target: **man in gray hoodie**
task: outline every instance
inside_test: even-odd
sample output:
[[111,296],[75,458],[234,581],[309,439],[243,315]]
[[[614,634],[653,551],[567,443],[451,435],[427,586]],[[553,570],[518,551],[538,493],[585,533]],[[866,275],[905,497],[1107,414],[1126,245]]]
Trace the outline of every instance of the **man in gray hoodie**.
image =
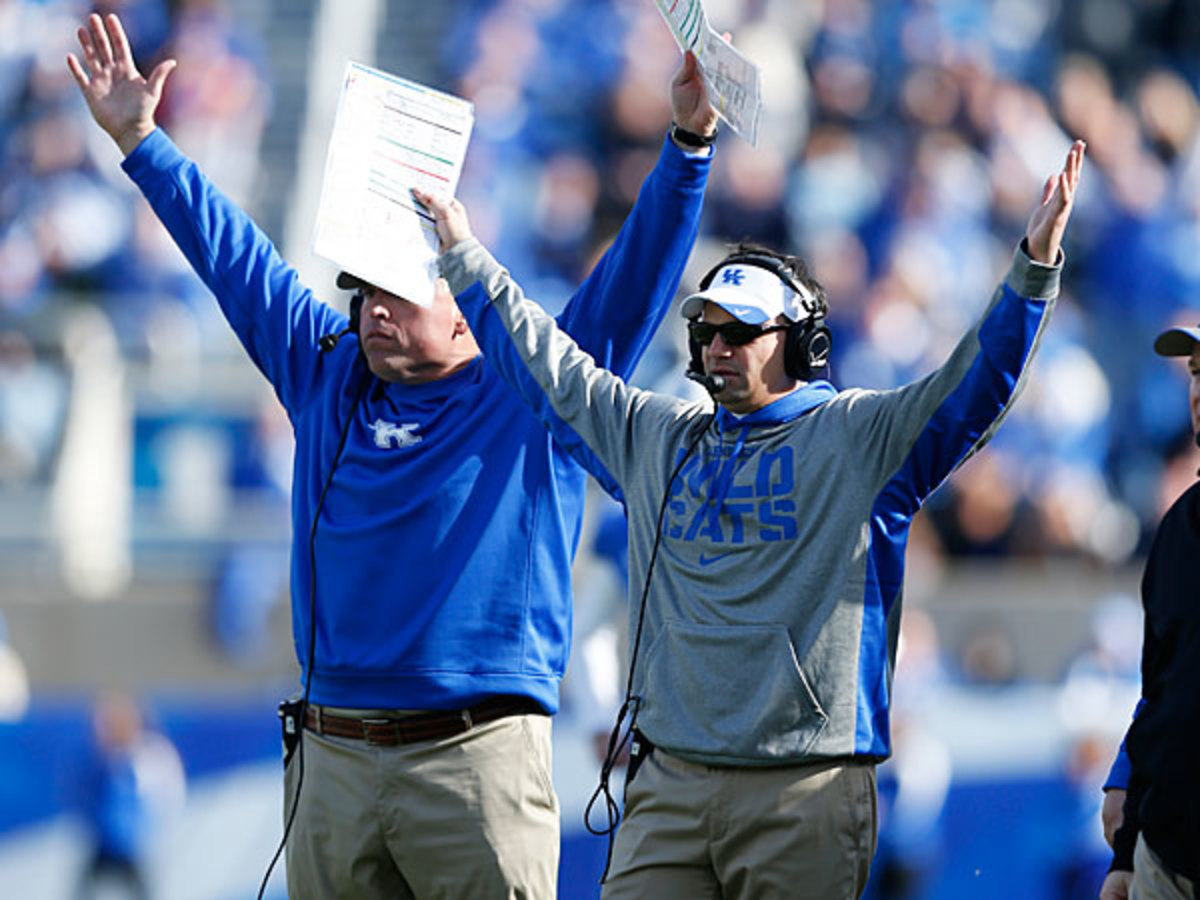
[[726,257],[683,304],[697,377],[712,393],[718,408],[637,390],[598,366],[519,287],[475,239],[459,201],[417,194],[434,211],[443,248],[440,267],[489,360],[536,410],[546,404],[581,436],[595,456],[590,471],[623,496],[628,516],[631,656],[628,707],[634,720],[636,777],[631,776],[604,897],[731,897],[854,898],[863,892],[875,843],[875,765],[890,755],[889,711],[908,526],[925,496],[989,439],[1017,395],[1057,294],[1062,262],[1060,247],[1082,168],[1083,143],[1074,143],[1062,170],[1048,179],[1008,274],[979,320],[938,370],[911,384],[891,391],[839,390],[818,377],[829,347],[823,290],[797,259],[757,249]]

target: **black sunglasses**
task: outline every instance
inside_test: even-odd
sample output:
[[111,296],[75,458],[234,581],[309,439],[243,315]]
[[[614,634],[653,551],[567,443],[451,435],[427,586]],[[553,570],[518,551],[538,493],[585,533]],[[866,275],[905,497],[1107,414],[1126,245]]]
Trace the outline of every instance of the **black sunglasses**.
[[737,320],[719,324],[704,322],[688,322],[689,337],[700,346],[708,346],[719,333],[725,344],[731,346],[740,346],[748,344],[764,334],[786,330],[791,326],[784,324],[780,324],[765,326],[748,324]]

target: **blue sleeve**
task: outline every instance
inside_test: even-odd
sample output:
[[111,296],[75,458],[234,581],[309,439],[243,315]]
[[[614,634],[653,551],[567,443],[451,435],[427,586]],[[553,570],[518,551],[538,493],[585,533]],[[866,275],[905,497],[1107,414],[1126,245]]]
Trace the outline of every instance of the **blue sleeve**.
[[872,410],[864,420],[869,423],[865,441],[888,449],[880,456],[885,462],[880,474],[886,479],[880,495],[889,511],[910,518],[923,501],[949,474],[990,440],[1019,394],[1057,298],[1061,263],[1050,267],[1029,259],[1022,245],[1004,282],[999,286],[981,319],[960,341],[944,365],[923,379],[895,390],[870,394],[862,400]]
[[545,393],[533,377],[513,346],[509,334],[491,306],[488,296],[482,284],[478,282],[456,296],[456,301],[471,327],[485,359],[518,394],[527,408],[536,416],[553,438],[557,449],[583,468],[614,499],[623,504],[624,496],[616,479],[577,433],[554,412]]
[[665,140],[657,163],[643,184],[635,204],[615,240],[557,318],[558,325],[601,366],[624,378],[630,376],[672,303],[698,231],[702,202],[712,155],[684,154],[669,138]]
[[[1132,770],[1126,748],[1127,730],[1126,737],[1122,740],[1109,773],[1101,790],[1106,791],[1114,789],[1127,790]],[[1136,720],[1144,705],[1146,699],[1140,698],[1131,718]]]
[[1042,329],[1047,321],[1047,303],[1043,300],[1019,296],[1007,285],[1003,285],[1001,299],[982,322],[979,329],[979,352],[961,380],[928,419],[895,478],[906,483],[908,500],[902,506],[908,515],[915,513],[917,507],[954,469],[982,447],[999,426],[1015,398]]
[[311,292],[299,282],[298,274],[281,259],[270,240],[241,209],[224,196],[161,130],[155,130],[124,161],[121,166],[136,183],[196,273],[215,296],[227,320],[255,364],[270,381],[284,406],[293,416],[311,394],[322,361],[317,342],[320,336],[344,328],[346,317],[312,297]]

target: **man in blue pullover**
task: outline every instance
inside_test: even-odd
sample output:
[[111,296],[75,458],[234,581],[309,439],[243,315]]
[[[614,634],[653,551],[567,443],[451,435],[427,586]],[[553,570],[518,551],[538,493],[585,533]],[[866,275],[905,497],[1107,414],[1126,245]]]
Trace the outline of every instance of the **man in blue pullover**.
[[[549,715],[556,711],[571,629],[569,569],[581,526],[587,449],[540,401],[549,432],[484,359],[443,281],[429,310],[365,284],[357,302],[357,340],[320,341],[345,329],[348,319],[316,299],[247,216],[222,196],[154,124],[154,112],[174,61],[164,61],[145,79],[137,71],[118,18],[92,15],[78,34],[84,57],[67,61],[95,119],[126,155],[123,165],[210,290],[252,359],[273,385],[295,431],[291,592],[294,640],[306,697],[305,736],[286,769],[287,807],[294,816],[287,844],[288,889],[293,897],[550,897],[555,893],[559,823],[550,767]],[[617,239],[557,320],[601,364],[628,375],[671,301],[695,237],[716,122],[693,57],[686,58],[670,89],[675,127]]]
[[891,753],[889,716],[907,534],[913,517],[928,494],[991,437],[1016,397],[1058,293],[1062,240],[1080,175],[1084,149],[1077,141],[1060,172],[1049,178],[1004,283],[940,369],[892,391],[838,390],[820,376],[829,349],[824,292],[799,259],[753,247],[724,258],[683,303],[697,377],[710,390],[718,408],[635,389],[593,360],[539,308],[471,235],[462,204],[416,193],[434,212],[443,248],[440,266],[487,357],[540,411],[544,402],[579,433],[621,492],[627,509],[631,653],[627,706],[636,724],[623,822],[617,835],[604,898],[783,897],[806,900],[858,897],[864,889],[876,838],[875,765]]

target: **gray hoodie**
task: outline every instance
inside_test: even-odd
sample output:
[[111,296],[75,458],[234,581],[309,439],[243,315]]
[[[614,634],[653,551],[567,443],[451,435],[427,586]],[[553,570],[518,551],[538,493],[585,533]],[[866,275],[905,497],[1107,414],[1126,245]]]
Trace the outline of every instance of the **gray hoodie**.
[[487,358],[546,421],[565,420],[590,449],[589,469],[622,492],[628,516],[631,635],[636,632],[639,598],[656,550],[632,692],[640,699],[636,725],[655,745],[686,759],[716,765],[777,765],[833,758],[884,759],[890,752],[888,715],[902,592],[904,549],[909,523],[922,501],[952,470],[988,440],[1016,396],[1058,291],[1060,267],[1036,264],[1021,249],[978,323],[963,337],[942,368],[895,391],[836,390],[826,382],[812,382],[747,417],[634,388],[594,363],[520,288],[478,242],[470,239],[441,256],[441,268]]

